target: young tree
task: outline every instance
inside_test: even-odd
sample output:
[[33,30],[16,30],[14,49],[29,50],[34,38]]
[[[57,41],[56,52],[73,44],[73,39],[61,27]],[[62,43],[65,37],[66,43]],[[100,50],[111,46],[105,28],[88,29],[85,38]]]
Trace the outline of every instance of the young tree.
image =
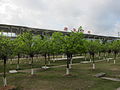
[[[38,47],[37,43],[38,45],[37,41],[36,36],[35,36],[30,32],[26,32],[21,35],[21,39],[24,44],[25,47],[24,50],[27,55],[29,55],[29,56],[31,59],[31,75],[35,74],[34,73],[33,64],[33,59],[34,55],[38,52],[38,48],[37,45]],[[39,36],[38,38],[40,38]]]
[[120,48],[120,40],[115,40],[117,41],[113,41],[111,45],[112,45],[111,48],[112,46],[112,50],[114,54],[114,65],[116,63],[116,59],[118,52],[119,54]]
[[15,39],[14,40],[14,54],[17,55],[18,59],[17,65],[17,69],[20,69],[19,64],[20,58],[22,54],[25,54],[24,49],[25,51],[26,46],[25,48],[25,43],[23,43],[21,36],[19,36]]
[[63,36],[64,38],[63,33],[58,32],[54,32],[52,35],[52,39],[51,37],[52,41],[52,49],[53,53],[52,51],[53,56],[53,58],[55,54],[59,54],[63,53],[62,50]]
[[106,42],[104,46],[104,53],[107,53],[107,55],[105,54],[104,56],[106,60],[107,58],[107,62],[109,62],[110,53],[112,52],[112,47],[111,42]]
[[101,58],[102,46],[103,45],[102,42],[99,41],[99,45],[98,48],[99,46],[98,51],[98,58],[100,59]]
[[43,41],[42,45],[42,49],[41,50],[43,55],[44,53],[45,61],[45,65],[44,67],[46,70],[47,66],[47,55],[48,57],[48,62],[50,65],[50,55],[52,52],[52,41],[50,36],[49,35],[45,35],[42,41]]
[[99,41],[94,41],[90,40],[92,41],[88,41],[88,45],[87,48],[88,46],[88,51],[89,53],[92,57],[93,65],[93,69],[95,69],[95,63],[94,58],[96,53],[98,53],[99,45]]
[[104,55],[103,58],[104,59],[106,60],[107,54],[106,56],[107,50],[108,48],[107,43],[102,43],[101,47],[101,51],[103,54]]
[[87,59],[88,47],[88,41],[87,40],[83,40],[84,44],[83,42],[83,48],[85,48],[81,50],[83,50],[81,53],[85,54],[85,61]]
[[4,86],[7,86],[6,73],[6,63],[11,54],[12,50],[12,44],[10,39],[4,36],[0,36],[0,59],[4,60],[4,77],[3,75]]
[[69,75],[69,73],[70,75],[69,70],[71,66],[70,67],[70,62],[72,59],[72,55],[76,53],[81,53],[79,52],[83,51],[84,47],[83,49],[83,34],[79,32],[74,33],[73,31],[72,33],[69,34],[71,35],[68,35],[64,36],[64,39],[62,44],[62,48],[63,52],[67,55],[67,63],[66,74]]

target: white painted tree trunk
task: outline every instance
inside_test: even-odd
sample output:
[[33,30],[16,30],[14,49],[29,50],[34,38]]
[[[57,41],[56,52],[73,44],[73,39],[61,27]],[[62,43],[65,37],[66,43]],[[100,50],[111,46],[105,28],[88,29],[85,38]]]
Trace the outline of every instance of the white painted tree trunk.
[[74,63],[73,62],[72,63],[73,59],[71,59],[70,64]]
[[69,68],[66,68],[66,75],[69,75]]
[[50,61],[48,61],[48,65],[50,65]]
[[93,69],[95,69],[95,64],[93,62]]
[[29,64],[31,64],[31,61],[29,61]]
[[19,64],[17,64],[17,69],[19,69]]
[[92,62],[91,58],[90,61],[91,62]]
[[105,52],[105,56],[106,58],[106,54]]
[[69,66],[70,70],[72,67],[70,63]]
[[70,70],[72,67],[72,63],[73,59],[71,59],[69,66]]
[[31,69],[31,75],[35,74],[34,73],[34,69]]
[[46,67],[48,66],[45,65],[45,69],[48,69]]
[[100,55],[99,58],[100,60]]
[[54,63],[56,60],[56,58],[54,58],[53,61]]
[[10,64],[12,64],[12,61],[10,61]]
[[108,57],[107,60],[108,63],[110,61]]
[[116,60],[114,60],[114,64],[116,64]]
[[7,86],[7,82],[6,77],[4,79],[3,77],[4,87]]
[[106,60],[106,52],[105,55],[104,60]]
[[85,56],[85,60],[86,62],[86,58]]
[[64,58],[65,57],[63,53],[62,58]]

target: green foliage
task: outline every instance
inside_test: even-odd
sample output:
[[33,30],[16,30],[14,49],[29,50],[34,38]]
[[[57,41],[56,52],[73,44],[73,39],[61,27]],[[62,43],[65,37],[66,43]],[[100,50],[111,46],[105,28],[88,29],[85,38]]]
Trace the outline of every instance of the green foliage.
[[52,53],[52,41],[49,35],[45,35],[42,41],[42,46],[41,50],[43,54],[48,54]]
[[17,55],[24,54],[25,52],[24,51],[26,47],[25,48],[25,44],[22,40],[21,36],[20,35],[15,39],[13,40],[14,46],[14,54]]
[[10,57],[13,51],[12,50],[12,43],[10,39],[4,36],[0,36],[0,58],[2,59]]
[[63,39],[64,41],[64,37],[62,33],[58,32],[54,32],[52,35],[52,47],[53,53],[58,54],[58,53],[62,53],[63,49],[62,51],[62,44],[64,43]]
[[53,33],[52,37],[53,47],[54,52],[58,53],[62,53],[61,52],[66,54],[69,53],[74,54],[72,53],[76,54],[74,53],[80,53],[85,51],[84,41],[85,41],[83,37],[83,33],[78,32],[74,33],[76,32],[73,32],[68,35],[63,36],[63,34],[58,32],[54,32],[56,33]]
[[107,52],[111,52],[112,47],[111,46],[111,42],[106,42],[104,45],[104,42],[101,46],[101,52],[105,52],[103,53]]
[[113,52],[118,53],[120,50],[120,40],[115,40],[117,41],[113,41],[111,44],[111,47]]
[[[20,38],[22,41],[24,48],[24,53],[30,56],[31,57],[35,56],[33,55],[36,54],[38,51],[38,46],[37,48],[38,44],[37,42],[38,38],[41,38],[36,36],[35,36],[30,32],[26,32],[24,33],[20,36]],[[37,39],[36,40],[36,38],[37,38]]]
[[74,33],[73,31],[72,33],[69,34],[71,35],[68,35],[64,36],[64,41],[62,45],[63,52],[66,53],[79,53],[83,51],[84,49],[84,48],[83,44],[84,46],[83,42],[84,44],[83,40],[84,42],[83,38],[83,34],[78,32]]
[[91,40],[92,41],[88,41],[87,45],[88,44],[87,46],[88,48],[88,52],[91,54],[94,54],[99,52],[100,44],[101,43],[97,40],[93,41]]
[[[14,56],[20,54],[26,54],[32,56],[34,56],[34,54],[59,54],[63,53],[67,54],[68,53],[72,54],[81,53],[86,53],[88,52],[92,54],[103,52],[111,52],[111,51],[115,52],[119,52],[120,50],[120,41],[118,40],[116,41],[103,43],[98,40],[92,41],[88,41],[84,39],[84,37],[83,33],[77,32],[71,32],[70,34],[64,35],[62,34],[64,33],[56,32],[55,32],[50,36],[46,34],[43,38],[40,36],[39,35],[35,36],[30,32],[26,32],[20,35],[15,39],[14,40],[10,40],[10,39],[4,36],[1,36],[0,41],[0,47],[1,51],[0,52],[0,56],[1,58],[7,56]],[[80,29],[82,28],[81,26]]]

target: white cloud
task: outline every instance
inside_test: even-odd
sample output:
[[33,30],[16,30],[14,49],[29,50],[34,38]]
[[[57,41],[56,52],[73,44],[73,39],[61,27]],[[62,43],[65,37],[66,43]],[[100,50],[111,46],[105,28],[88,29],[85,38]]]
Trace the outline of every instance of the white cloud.
[[118,0],[116,0],[116,2],[112,0],[0,0],[0,23],[12,24],[28,26],[41,28],[56,29],[60,29],[60,30],[64,28],[64,26],[68,26],[71,30],[73,27],[78,28],[81,24],[85,30],[92,30],[92,32],[96,34],[113,35],[117,35],[116,33],[118,30],[118,28],[120,21],[119,22],[120,16],[120,1]]

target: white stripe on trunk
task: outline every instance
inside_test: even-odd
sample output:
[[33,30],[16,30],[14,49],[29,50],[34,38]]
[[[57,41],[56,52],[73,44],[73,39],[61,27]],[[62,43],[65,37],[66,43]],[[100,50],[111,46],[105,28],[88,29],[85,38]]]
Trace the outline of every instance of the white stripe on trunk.
[[114,64],[116,64],[116,60],[114,60]]
[[95,69],[95,64],[93,62],[93,69]]
[[35,74],[34,73],[34,69],[31,69],[31,75]]
[[92,62],[91,58],[90,61],[91,62]]
[[17,64],[17,69],[19,69],[19,64]]
[[7,86],[7,82],[6,78],[7,77],[3,78],[4,86]]
[[69,68],[66,68],[66,75],[69,75]]

